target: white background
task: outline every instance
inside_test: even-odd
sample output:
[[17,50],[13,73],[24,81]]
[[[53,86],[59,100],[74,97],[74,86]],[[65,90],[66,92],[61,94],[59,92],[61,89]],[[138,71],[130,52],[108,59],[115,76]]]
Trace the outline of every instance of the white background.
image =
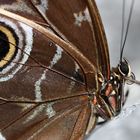
[[[123,0],[96,0],[102,19],[104,25],[107,38],[109,47],[110,55],[111,67],[117,65],[119,61],[120,51],[120,46],[121,28],[121,24],[122,8],[122,4]],[[134,72],[137,79],[140,80],[140,2],[139,0],[135,0],[135,3],[133,12],[127,40],[124,52],[124,57],[126,57],[129,61],[133,72]],[[127,103],[124,108],[140,102],[140,86],[136,85],[133,85],[129,86],[125,86],[130,90],[130,94],[128,98]],[[102,136],[98,137],[97,134],[103,135],[101,134],[103,133],[94,132],[96,133],[93,132],[92,136],[87,139],[92,140],[97,140],[95,139],[102,140],[109,140],[104,137],[106,136],[100,137]],[[126,0],[126,17],[125,15],[126,20],[125,20],[127,23],[128,16],[131,0]],[[125,136],[120,135],[119,139],[121,140],[125,140]],[[123,125],[116,129],[125,129]],[[126,130],[126,135],[130,133],[129,131],[127,132]],[[116,134],[118,130],[115,130]],[[140,130],[140,125],[139,127],[139,132]],[[126,123],[130,123],[132,122],[128,122]],[[114,140],[116,140],[115,138],[114,136]],[[106,134],[109,135],[109,133]],[[135,140],[135,139],[136,138],[132,139]]]

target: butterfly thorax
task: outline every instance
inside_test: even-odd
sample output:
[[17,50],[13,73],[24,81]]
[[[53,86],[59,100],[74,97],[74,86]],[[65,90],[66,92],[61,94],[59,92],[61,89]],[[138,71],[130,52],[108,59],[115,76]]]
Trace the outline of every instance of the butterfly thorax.
[[101,87],[99,91],[99,94],[95,95],[93,103],[94,103],[96,110],[98,115],[104,119],[107,120],[119,114],[123,105],[124,105],[125,99],[124,94],[124,90],[123,88],[127,78],[133,78],[132,75],[134,73],[132,73],[129,65],[127,61],[126,60],[122,62],[120,62],[120,63],[116,68],[112,68],[111,74],[110,75],[110,79],[106,80],[103,81]]

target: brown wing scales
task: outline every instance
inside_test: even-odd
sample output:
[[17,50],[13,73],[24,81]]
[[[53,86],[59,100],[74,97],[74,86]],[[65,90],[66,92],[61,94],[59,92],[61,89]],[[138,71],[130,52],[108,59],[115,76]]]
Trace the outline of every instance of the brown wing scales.
[[[100,86],[98,82],[98,73],[100,73],[103,77],[108,78],[110,73],[109,57],[107,44],[101,20],[94,0],[48,0],[23,0],[1,0],[0,7],[11,12],[4,11],[0,9],[0,29],[6,36],[11,35],[8,39],[9,47],[11,47],[10,51],[17,47],[17,53],[12,60],[7,60],[8,57],[4,57],[2,63],[0,60],[0,66],[6,66],[1,68],[0,81],[0,128],[1,132],[0,135],[7,140],[66,140],[83,140],[86,134],[88,134],[94,127],[96,123],[97,117],[95,114],[94,107],[91,103],[89,96],[93,91],[97,91]],[[4,61],[9,63],[7,65],[3,65]],[[0,41],[4,42],[4,38],[0,38]],[[47,25],[48,26],[44,28],[43,25]],[[11,30],[15,32],[12,35]],[[15,40],[15,35],[16,35],[17,43]],[[15,53],[9,52],[10,55]],[[7,33],[7,26],[8,28],[8,34]]]

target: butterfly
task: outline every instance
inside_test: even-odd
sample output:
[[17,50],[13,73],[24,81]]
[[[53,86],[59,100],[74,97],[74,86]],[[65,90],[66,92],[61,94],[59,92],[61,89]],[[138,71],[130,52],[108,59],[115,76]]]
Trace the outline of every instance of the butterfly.
[[110,119],[114,116],[118,115],[125,101],[123,89],[124,82],[132,75],[130,67],[126,59],[121,62],[118,67],[110,71],[110,64],[108,48],[104,30],[98,10],[94,0],[56,0],[2,0],[0,4],[0,57],[0,138],[3,140],[45,140],[82,140],[93,130],[98,122],[98,118],[101,118],[106,121]]

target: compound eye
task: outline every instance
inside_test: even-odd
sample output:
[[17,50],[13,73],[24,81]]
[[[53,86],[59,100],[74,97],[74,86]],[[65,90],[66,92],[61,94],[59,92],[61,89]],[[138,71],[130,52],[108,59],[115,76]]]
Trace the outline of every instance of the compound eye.
[[125,62],[121,62],[120,67],[120,69],[123,74],[124,75],[128,75],[129,71],[129,67],[128,66]]
[[122,75],[125,76],[129,77],[131,73],[130,65],[129,65],[127,60],[125,58],[124,61],[120,62],[119,66],[118,67],[119,70]]

